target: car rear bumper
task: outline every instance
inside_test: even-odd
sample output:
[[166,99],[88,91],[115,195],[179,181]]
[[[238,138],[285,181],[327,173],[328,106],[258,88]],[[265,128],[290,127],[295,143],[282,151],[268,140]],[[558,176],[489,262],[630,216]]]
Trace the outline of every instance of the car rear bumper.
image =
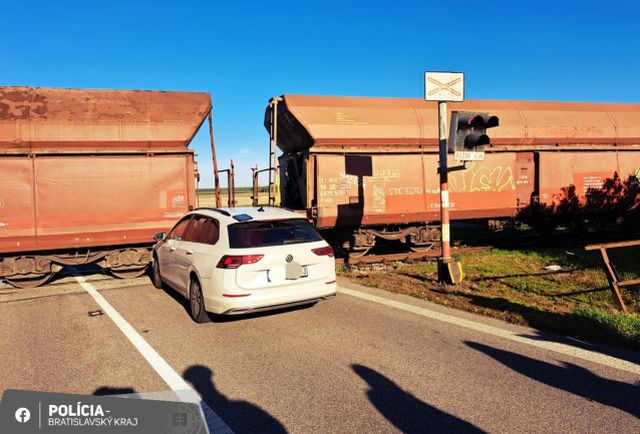
[[235,315],[253,312],[258,312],[297,306],[314,303],[335,296],[337,287],[335,283],[327,284],[321,283],[313,286],[294,287],[283,290],[262,290],[252,291],[250,295],[243,297],[225,297],[217,291],[204,289],[204,298],[206,310],[211,313],[227,315]]
[[235,307],[221,313],[221,314],[226,315],[236,315],[259,312],[274,310],[306,305],[315,303],[322,300],[326,300],[335,297],[335,293],[330,295],[318,298],[311,299],[298,301],[275,305],[271,305],[259,307],[250,307],[252,308],[244,307]]

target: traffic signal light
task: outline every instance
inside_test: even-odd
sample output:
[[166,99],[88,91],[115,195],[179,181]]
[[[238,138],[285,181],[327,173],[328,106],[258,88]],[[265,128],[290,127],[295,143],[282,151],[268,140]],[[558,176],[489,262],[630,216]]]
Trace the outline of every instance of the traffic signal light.
[[484,146],[490,144],[490,138],[486,133],[486,129],[499,126],[499,118],[486,113],[466,112],[461,112],[453,111],[451,118],[449,148],[454,151],[456,160],[462,160],[466,161],[477,160],[482,160],[484,153]]

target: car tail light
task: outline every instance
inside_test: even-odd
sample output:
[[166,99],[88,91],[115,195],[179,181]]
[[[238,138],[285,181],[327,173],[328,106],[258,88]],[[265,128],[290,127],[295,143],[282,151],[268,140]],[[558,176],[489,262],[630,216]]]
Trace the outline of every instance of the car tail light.
[[327,256],[334,257],[334,253],[332,247],[327,245],[328,246],[312,249],[313,253],[319,256]]
[[216,267],[224,269],[233,269],[237,268],[242,265],[251,264],[256,263],[262,259],[264,255],[240,255],[236,256],[230,255],[224,255],[218,263]]

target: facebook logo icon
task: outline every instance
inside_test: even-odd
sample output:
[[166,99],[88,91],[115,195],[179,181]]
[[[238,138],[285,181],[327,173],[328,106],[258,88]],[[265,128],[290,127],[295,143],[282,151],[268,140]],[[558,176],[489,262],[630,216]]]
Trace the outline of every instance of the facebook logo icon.
[[15,417],[16,419],[19,423],[25,423],[29,421],[30,417],[30,412],[27,408],[21,407],[23,408],[19,408],[15,413]]

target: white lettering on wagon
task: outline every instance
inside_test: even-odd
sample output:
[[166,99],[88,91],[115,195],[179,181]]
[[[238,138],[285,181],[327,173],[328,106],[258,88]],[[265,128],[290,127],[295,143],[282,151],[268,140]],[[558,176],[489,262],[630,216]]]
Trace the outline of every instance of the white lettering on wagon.
[[351,191],[356,196],[360,184],[364,190],[366,188],[367,180],[362,178],[361,182],[357,176],[344,173],[339,173],[337,177],[319,177],[319,187],[320,205],[330,205],[345,202]]
[[178,212],[164,212],[161,216],[165,219],[176,219],[181,217],[185,214],[184,213]]
[[185,207],[186,205],[186,196],[183,194],[175,194],[171,199],[171,207],[174,209],[180,209]]
[[384,213],[386,210],[386,205],[385,184],[383,183],[379,184],[373,184],[373,211],[379,213]]
[[384,181],[395,181],[400,179],[400,169],[375,169],[374,172],[374,179]]
[[398,196],[419,195],[423,195],[423,189],[419,186],[407,187],[395,187],[389,188],[388,192],[389,196]]

